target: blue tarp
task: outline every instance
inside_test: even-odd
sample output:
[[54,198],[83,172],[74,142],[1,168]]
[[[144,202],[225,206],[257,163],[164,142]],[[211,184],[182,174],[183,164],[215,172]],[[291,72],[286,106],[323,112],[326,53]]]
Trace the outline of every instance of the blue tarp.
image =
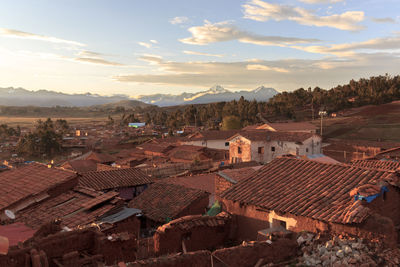
[[355,195],[355,201],[360,200],[366,200],[368,204],[369,203],[371,202],[375,199],[381,195],[385,192],[389,192],[388,188],[386,186],[382,186],[384,187],[381,187],[381,191],[380,193],[369,196],[363,196],[359,194]]

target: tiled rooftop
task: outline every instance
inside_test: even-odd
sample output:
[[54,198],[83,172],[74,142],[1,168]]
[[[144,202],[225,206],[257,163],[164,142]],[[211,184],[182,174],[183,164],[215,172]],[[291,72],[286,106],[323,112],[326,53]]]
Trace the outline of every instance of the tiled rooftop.
[[298,142],[302,142],[310,138],[316,134],[305,132],[278,132],[262,131],[258,130],[256,131],[244,131],[237,134],[229,138],[228,140],[232,140],[233,138],[237,136],[241,136],[251,141],[279,141]]
[[253,174],[263,166],[256,166],[254,167],[248,167],[237,169],[226,169],[219,172],[218,173],[220,176],[231,181],[232,182],[236,183],[244,179]]
[[[37,229],[41,227],[44,224],[56,219],[61,219],[62,224],[72,229],[79,226],[84,226],[96,221],[96,219],[115,207],[112,201],[117,193],[113,192],[106,194],[86,188],[77,187],[53,198],[43,201],[18,212],[16,215],[16,221],[23,222],[28,226]],[[115,195],[111,196],[110,193]]]
[[50,168],[46,165],[38,163],[31,163],[21,167],[0,173],[0,210],[6,208],[10,205],[24,199],[47,191],[51,188],[57,185],[65,182],[76,177],[76,173],[72,171],[55,168]]
[[71,169],[79,173],[87,172],[89,171],[93,171],[97,170],[97,165],[95,161],[91,160],[71,160],[73,161],[69,161],[63,164],[62,167],[69,169]]
[[221,131],[215,130],[212,130],[208,131],[198,132],[192,135],[188,136],[189,141],[192,140],[225,140],[239,132],[241,131],[239,130],[233,130]]
[[129,202],[129,207],[140,209],[147,218],[157,222],[164,222],[168,219],[174,219],[187,207],[200,199],[208,197],[209,193],[201,190],[188,188],[180,185],[161,183],[154,183],[142,193]]
[[367,169],[351,166],[320,163],[306,160],[282,157],[274,160],[249,177],[234,185],[222,193],[222,198],[256,206],[267,209],[311,218],[324,221],[342,223],[361,223],[368,215],[369,209],[354,201],[349,192],[359,186],[369,183],[375,183],[380,180],[386,180],[397,186],[399,177],[390,172],[371,169]]
[[97,190],[101,190],[117,188],[126,187],[131,187],[141,185],[148,184],[152,182],[151,178],[139,169],[135,168],[123,168],[119,169],[111,170],[89,172],[83,173],[79,179],[79,185],[85,186]]
[[157,180],[157,183],[163,183],[181,185],[186,187],[189,188],[199,189],[210,193],[213,194],[215,193],[214,181],[215,175],[214,173],[209,173],[207,174],[203,174],[191,176],[171,177]]
[[386,160],[376,160],[370,159],[372,160],[358,160],[351,162],[351,165],[360,167],[377,169],[386,170],[390,170],[394,171],[396,170],[400,170],[400,162],[396,161]]

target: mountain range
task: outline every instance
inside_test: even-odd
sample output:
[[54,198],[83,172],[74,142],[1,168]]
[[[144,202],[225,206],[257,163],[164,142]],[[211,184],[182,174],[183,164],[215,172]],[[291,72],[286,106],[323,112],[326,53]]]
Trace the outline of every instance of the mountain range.
[[97,105],[109,104],[118,105],[118,102],[132,106],[139,106],[144,107],[148,105],[168,106],[190,104],[203,104],[215,102],[237,100],[242,96],[248,100],[266,101],[279,92],[272,88],[259,87],[251,91],[242,91],[234,92],[227,90],[222,87],[217,85],[208,90],[195,93],[183,93],[179,95],[164,94],[142,95],[136,98],[130,98],[124,95],[103,96],[89,93],[81,94],[69,94],[45,90],[31,91],[21,88],[0,88],[0,105],[7,106],[37,106],[42,107],[65,106],[75,106],[79,107]]
[[250,101],[255,99],[258,101],[265,101],[279,93],[275,89],[262,86],[250,91],[241,91],[233,92],[226,89],[218,85],[216,85],[208,90],[195,93],[183,93],[179,95],[163,94],[143,95],[136,98],[144,103],[151,104],[161,106],[168,106],[190,104],[204,104],[208,103],[226,101],[239,100],[241,96]]

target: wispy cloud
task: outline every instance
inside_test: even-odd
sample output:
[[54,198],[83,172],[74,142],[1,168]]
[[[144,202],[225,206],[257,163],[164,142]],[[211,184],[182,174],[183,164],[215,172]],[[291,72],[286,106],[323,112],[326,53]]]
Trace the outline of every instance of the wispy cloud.
[[337,29],[351,31],[358,31],[364,29],[365,26],[358,24],[364,20],[364,11],[349,11],[339,14],[334,14],[326,16],[318,16],[313,11],[302,8],[289,5],[275,4],[270,3],[259,0],[252,0],[243,6],[244,8],[244,17],[250,19],[258,21],[263,21],[274,20],[278,21],[287,20],[294,21],[300,24],[309,26],[326,27],[336,28]]
[[142,46],[147,48],[151,48],[152,46],[152,44],[150,43],[142,42],[138,42],[138,44]]
[[0,34],[1,36],[17,38],[35,40],[44,41],[54,43],[66,44],[70,45],[79,46],[87,46],[84,44],[79,42],[68,40],[58,38],[50,36],[43,35],[25,32],[11,29],[1,28],[0,29]]
[[179,24],[183,24],[189,22],[189,18],[185,16],[179,16],[175,17],[169,20],[170,23],[174,25]]
[[158,44],[158,41],[153,39],[149,41],[154,44]]
[[217,23],[212,23],[206,20],[204,26],[197,26],[189,28],[188,30],[192,35],[191,37],[180,39],[181,42],[189,44],[200,45],[206,45],[210,43],[229,41],[233,40],[237,40],[244,43],[249,43],[259,45],[267,45],[282,46],[290,44],[303,43],[311,43],[320,41],[316,39],[298,38],[293,37],[273,36],[265,36],[256,34],[239,29],[233,25],[228,21],[221,22]]
[[386,18],[371,18],[371,20],[377,23],[396,23],[395,19],[388,17],[384,17]]
[[335,55],[341,57],[345,57],[354,56],[358,50],[370,50],[375,52],[377,51],[381,52],[387,50],[400,50],[400,36],[395,36],[393,37],[387,37],[371,39],[366,41],[349,43],[338,44],[334,44],[329,46],[291,46],[294,48],[313,53],[328,54]]
[[296,89],[300,87],[317,86],[324,88],[329,88],[341,83],[347,82],[351,79],[356,79],[360,77],[367,77],[384,73],[397,73],[400,62],[399,54],[386,53],[366,54],[360,53],[351,58],[342,59],[332,58],[326,58],[318,60],[304,59],[300,59],[280,60],[270,61],[259,59],[247,61],[231,62],[184,62],[168,61],[164,60],[160,57],[151,57],[147,59],[159,72],[155,70],[147,74],[126,74],[113,77],[116,81],[125,82],[145,83],[154,85],[175,86],[208,87],[217,84],[221,84],[230,88],[247,89],[254,88],[261,84],[267,85],[278,89],[289,90]]
[[219,54],[213,54],[201,52],[186,50],[183,51],[184,54],[195,55],[205,56],[216,57],[220,57],[220,58],[224,56],[225,55]]
[[247,70],[265,71],[270,71],[281,72],[286,73],[290,71],[288,70],[283,68],[273,67],[268,66],[259,64],[249,64],[246,66]]
[[76,58],[74,58],[74,62],[75,61],[86,63],[101,65],[112,66],[124,66],[124,64],[119,63],[110,61],[100,58],[81,57],[80,57]]
[[343,2],[346,0],[299,0],[302,2],[309,4],[321,4],[334,3]]

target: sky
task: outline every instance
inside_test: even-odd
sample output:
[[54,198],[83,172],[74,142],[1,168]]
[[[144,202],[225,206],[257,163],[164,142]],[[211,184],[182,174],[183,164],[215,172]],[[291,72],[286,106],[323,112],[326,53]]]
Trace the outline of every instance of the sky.
[[283,91],[319,86],[325,89],[347,83],[352,79],[367,78],[374,75],[398,75],[400,63],[400,7],[399,0],[233,0],[145,0],[0,0],[0,87],[22,87],[29,90],[43,89],[68,93],[93,93],[103,95],[124,94],[132,97],[157,93],[176,94],[205,90],[217,84],[231,90],[252,90],[261,85]]

